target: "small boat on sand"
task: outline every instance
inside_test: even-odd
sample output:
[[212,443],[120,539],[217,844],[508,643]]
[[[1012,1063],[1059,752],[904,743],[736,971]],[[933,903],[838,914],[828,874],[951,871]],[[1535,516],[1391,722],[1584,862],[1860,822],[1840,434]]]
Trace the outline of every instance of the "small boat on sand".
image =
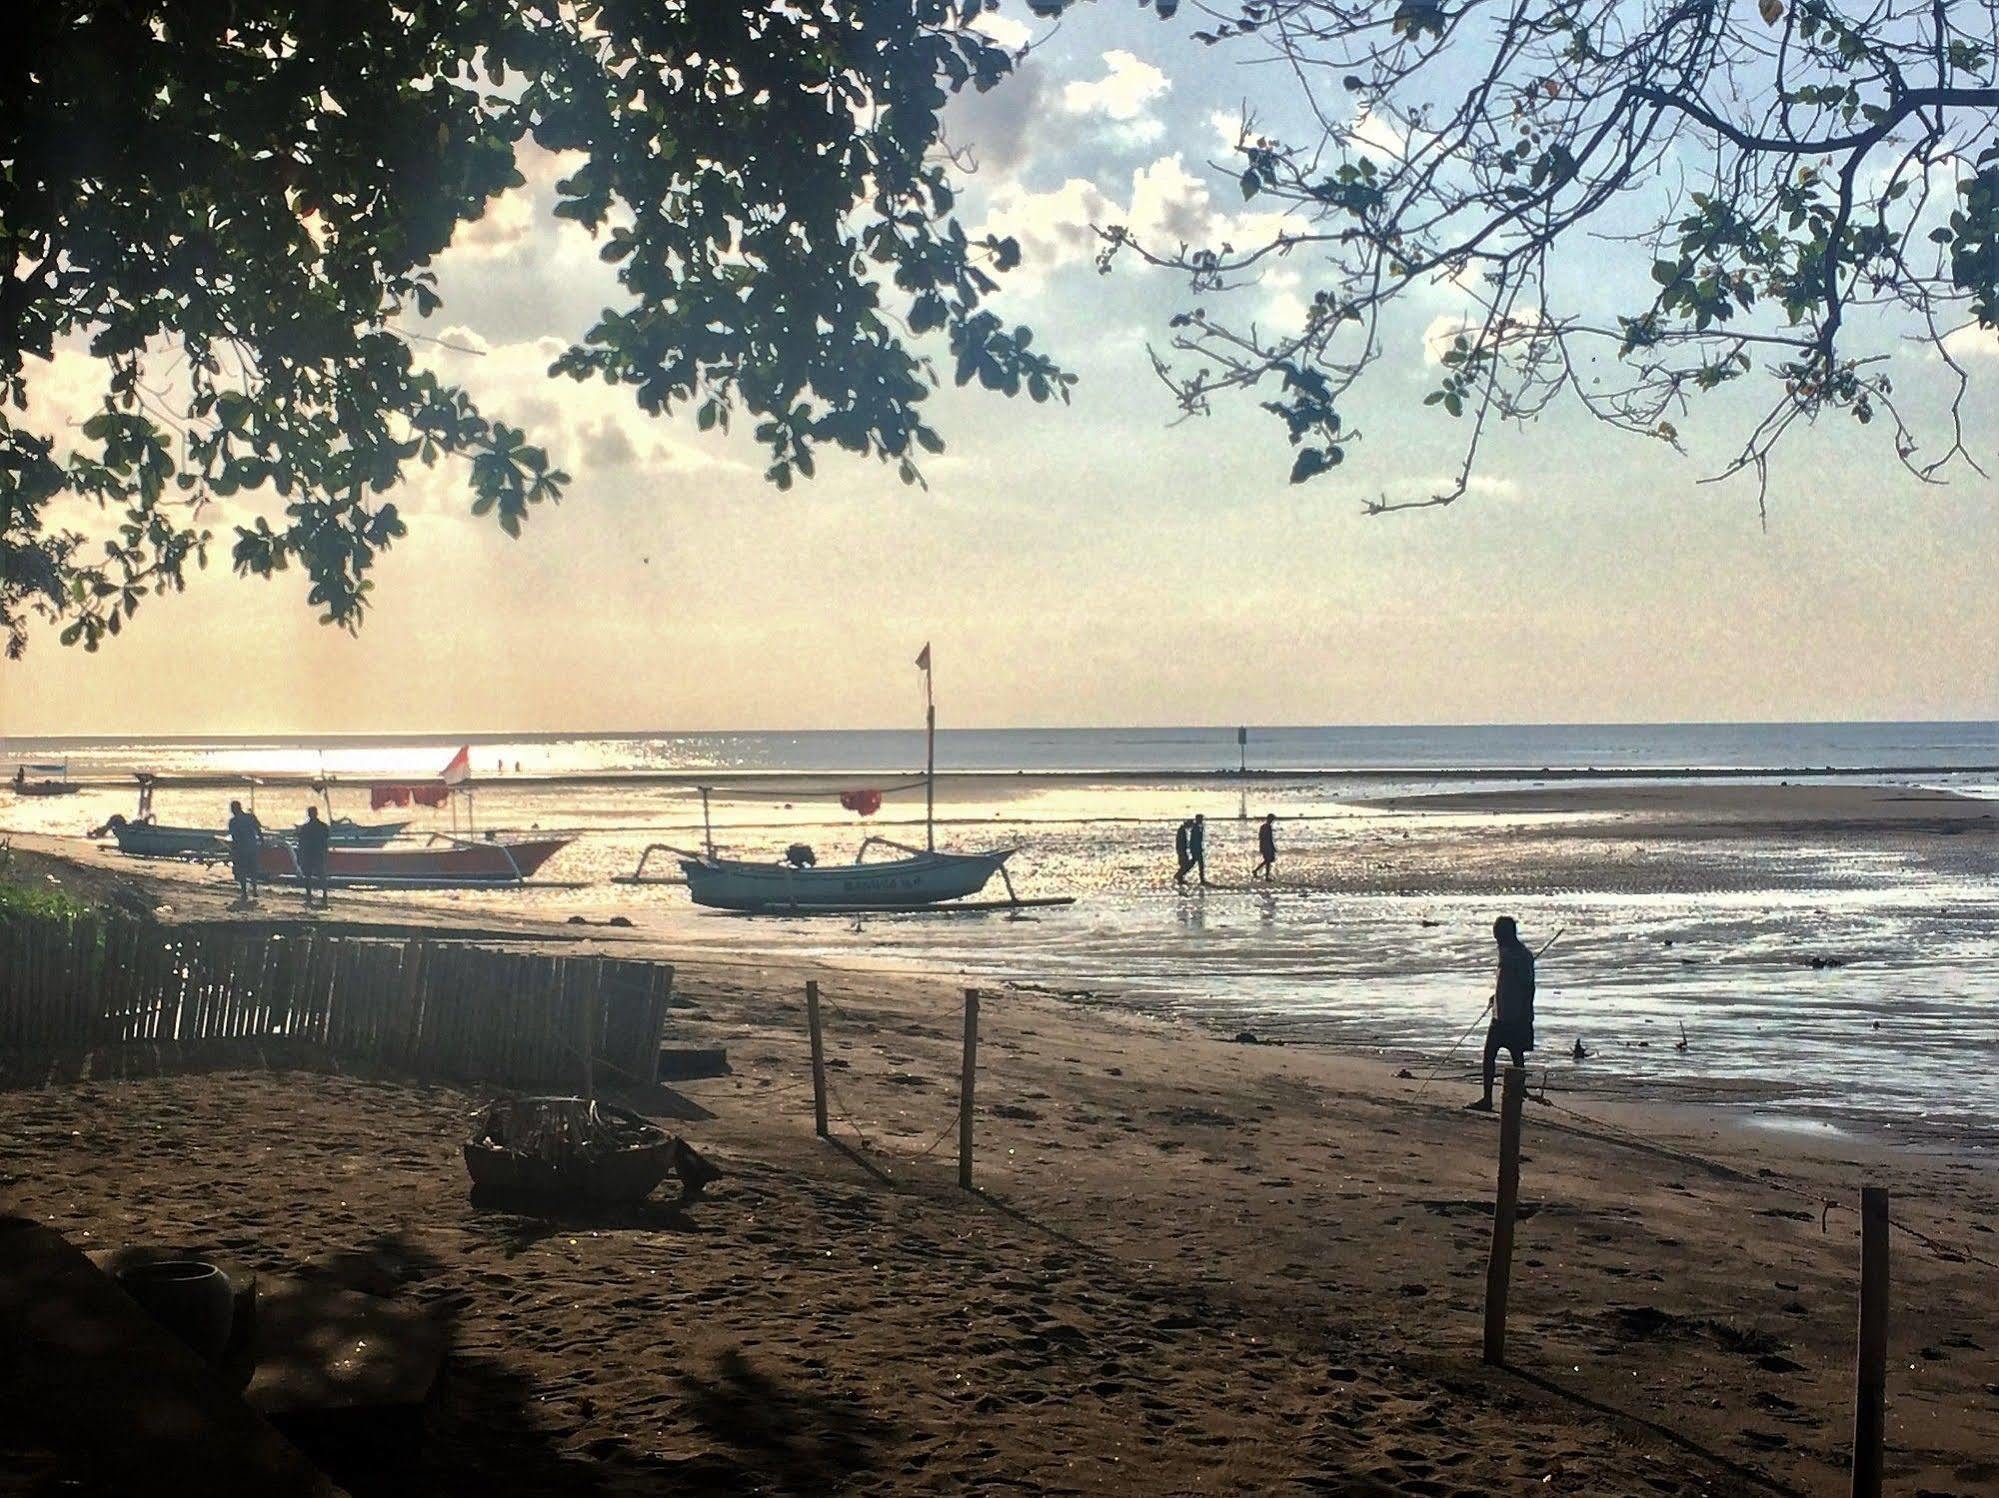
[[[37,764],[20,766],[9,783],[16,796],[31,797],[50,797],[76,794],[81,789],[78,785],[70,783],[67,778],[67,762],[60,764]],[[46,777],[56,777],[33,780],[27,779],[30,771]]]
[[[159,824],[149,816],[140,820],[130,820],[115,814],[94,835],[111,834],[123,854],[140,857],[199,860],[220,860],[230,856],[228,836],[224,831]],[[411,824],[405,822],[362,824],[341,817],[330,824],[330,842],[337,847],[379,847],[402,833]],[[286,841],[293,835],[289,831],[266,834],[277,841]]]
[[[820,865],[789,858],[783,862],[761,863],[721,858],[709,853],[680,860],[694,904],[717,909],[765,913],[890,910],[927,906],[978,894],[1017,849],[962,853],[907,848],[873,836],[865,840],[853,864]],[[864,862],[869,847],[878,844],[906,853],[905,858]]]
[[[474,840],[434,834],[428,844],[377,847],[331,846],[328,853],[328,884],[335,886],[361,885],[408,888],[456,888],[501,887],[521,884],[573,839],[567,837],[506,839],[490,836]],[[260,852],[260,874],[264,880],[276,883],[302,883],[295,848],[285,841],[266,841]]]
[[[704,844],[699,853],[655,844],[645,850],[634,873],[621,882],[644,884],[646,859],[656,850],[676,856],[694,905],[746,914],[812,914],[973,910],[1071,903],[1067,896],[1024,901],[1015,892],[1004,865],[1020,849],[1013,847],[973,852],[944,851],[935,846],[935,707],[931,687],[931,650],[927,643],[915,663],[924,674],[926,702],[925,847],[915,848],[876,835],[865,839],[849,865],[820,865],[809,847],[793,844],[782,860],[759,862],[718,856],[709,811],[710,787],[697,787],[702,797]],[[879,791],[844,792],[841,802],[865,817],[880,807]],[[1007,882],[1005,902],[971,902],[996,874]],[[868,851],[877,845],[902,855],[867,863]]]

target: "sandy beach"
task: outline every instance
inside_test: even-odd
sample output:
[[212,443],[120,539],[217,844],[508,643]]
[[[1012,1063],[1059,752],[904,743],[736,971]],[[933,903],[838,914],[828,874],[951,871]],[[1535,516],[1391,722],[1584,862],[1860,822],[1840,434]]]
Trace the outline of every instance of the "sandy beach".
[[[1903,1492],[1980,1494],[1999,1482],[1999,1324],[1990,1297],[1999,1185],[1982,1150],[1855,1127],[1767,1127],[1738,1110],[1560,1090],[1528,1108],[1508,1372],[1477,1361],[1495,1153],[1493,1121],[1460,1111],[1466,1083],[1311,1044],[1239,1044],[1188,1022],[1020,986],[987,990],[977,1091],[978,1194],[957,1191],[951,1153],[962,1008],[956,982],[661,941],[645,929],[585,929],[357,895],[339,902],[339,921],[482,923],[515,943],[585,940],[678,963],[674,1043],[726,1046],[733,1074],[679,1087],[709,1117],[679,1125],[729,1173],[693,1208],[558,1225],[470,1208],[456,1149],[477,1096],[389,1077],[242,1069],[8,1091],[0,1099],[8,1150],[0,1201],[92,1244],[143,1241],[205,1245],[274,1273],[335,1262],[451,1321],[451,1388],[419,1476],[351,1478],[353,1491],[651,1492],[665,1480],[691,1491],[869,1492],[1824,1493],[1845,1491],[1860,1185],[1889,1187],[1896,1219],[1889,1412],[1889,1480]],[[813,974],[826,985],[835,1141],[814,1140],[800,987]],[[19,855],[32,874],[98,893],[131,873]],[[147,882],[181,917],[226,915],[219,887]]]

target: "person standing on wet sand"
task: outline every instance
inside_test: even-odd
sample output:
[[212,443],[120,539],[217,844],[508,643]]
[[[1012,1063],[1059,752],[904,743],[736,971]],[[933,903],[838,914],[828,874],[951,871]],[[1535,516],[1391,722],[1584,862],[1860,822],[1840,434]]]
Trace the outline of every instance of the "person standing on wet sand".
[[1252,877],[1269,880],[1273,877],[1276,852],[1274,827],[1275,817],[1274,813],[1266,815],[1258,829],[1259,864],[1252,870]]
[[1498,968],[1493,1000],[1493,1018],[1487,1030],[1483,1056],[1483,1097],[1466,1106],[1473,1111],[1492,1111],[1497,1054],[1505,1048],[1514,1066],[1525,1066],[1525,1055],[1534,1048],[1533,1028],[1535,984],[1535,960],[1533,952],[1520,940],[1514,918],[1503,915],[1494,922],[1493,933],[1498,946]]
[[1202,887],[1208,886],[1205,864],[1205,814],[1196,814],[1190,825],[1188,841],[1189,868],[1197,867],[1199,871],[1199,882]]
[[240,801],[232,801],[227,829],[231,850],[232,871],[239,888],[239,898],[244,904],[253,901],[256,897],[260,873],[261,824],[253,812],[246,811]]
[[317,806],[308,806],[305,821],[295,831],[295,842],[298,867],[304,887],[307,907],[311,906],[313,888],[316,883],[321,889],[321,906],[330,905],[330,889],[328,881],[328,851],[330,840],[330,827],[319,818]]
[[1175,884],[1184,886],[1188,874],[1193,867],[1193,860],[1189,853],[1193,826],[1192,820],[1183,820],[1176,829],[1176,848],[1177,870],[1174,880]]

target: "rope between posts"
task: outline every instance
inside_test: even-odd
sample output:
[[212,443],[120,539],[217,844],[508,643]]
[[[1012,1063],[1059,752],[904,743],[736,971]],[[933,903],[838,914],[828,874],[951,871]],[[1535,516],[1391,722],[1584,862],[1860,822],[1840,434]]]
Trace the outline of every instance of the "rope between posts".
[[958,1125],[958,1118],[952,1118],[932,1141],[921,1150],[913,1154],[890,1149],[871,1140],[840,1095],[830,1076],[826,1078],[827,1094],[841,1116],[852,1129],[866,1150],[908,1163],[913,1163],[930,1156]]
[[[1968,1261],[1999,1270],[1999,1263],[1929,1235],[1890,1216],[1890,1226],[1916,1240],[1940,1259],[1950,1263]],[[1648,1152],[1656,1152],[1662,1147],[1634,1131],[1554,1101],[1546,1096],[1545,1079],[1543,1089],[1536,1101],[1618,1138],[1618,1142],[1628,1142],[1644,1146]],[[1756,1182],[1772,1192],[1819,1208],[1822,1234],[1828,1231],[1826,1220],[1831,1210],[1856,1211],[1847,1203],[1811,1194],[1758,1176]],[[1687,1158],[1714,1169],[1727,1169],[1692,1151],[1684,1151]]]

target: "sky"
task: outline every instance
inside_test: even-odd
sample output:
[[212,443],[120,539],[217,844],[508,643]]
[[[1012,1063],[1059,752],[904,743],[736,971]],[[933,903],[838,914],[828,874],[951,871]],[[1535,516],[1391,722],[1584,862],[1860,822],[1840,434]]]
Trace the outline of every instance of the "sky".
[[[1248,399],[1182,422],[1147,354],[1191,300],[1183,280],[1130,263],[1100,275],[1091,225],[1118,221],[1156,239],[1239,243],[1272,223],[1241,198],[1229,149],[1243,107],[1272,77],[1131,5],[1085,7],[1049,29],[1010,0],[993,29],[1007,44],[1038,43],[1015,79],[948,112],[950,139],[978,160],[961,204],[968,227],[1016,235],[1027,257],[996,305],[1081,377],[1069,407],[946,388],[929,404],[949,447],[915,490],[875,463],[826,452],[814,482],[772,490],[752,442],[641,414],[620,391],[545,379],[547,363],[616,293],[592,241],[548,214],[560,161],[530,155],[527,185],[463,231],[439,269],[446,306],[424,355],[496,416],[526,427],[575,478],[560,508],[539,508],[517,542],[469,511],[469,493],[444,470],[396,495],[412,527],[375,570],[377,603],[358,639],[317,625],[296,571],[269,582],[230,577],[225,523],[210,567],[182,595],[148,601],[124,636],[93,657],[38,634],[24,663],[0,665],[0,735],[760,729],[907,725],[921,714],[915,652],[933,643],[941,721],[950,726],[1999,718],[1999,488],[1964,471],[1947,487],[1920,487],[1848,427],[1829,424],[1786,449],[1761,516],[1750,484],[1706,485],[1748,408],[1712,398],[1686,420],[1687,454],[1562,413],[1492,439],[1471,492],[1453,508],[1368,517],[1363,500],[1432,491],[1454,470],[1461,427],[1419,401],[1438,376],[1429,335],[1461,307],[1448,285],[1418,293],[1351,417],[1367,434],[1341,470],[1295,487],[1280,429]],[[1302,252],[1231,295],[1231,310],[1282,326],[1316,287]],[[1970,349],[1973,437],[1999,429],[1999,340]],[[40,399],[88,398],[88,365],[70,352],[39,380]]]

